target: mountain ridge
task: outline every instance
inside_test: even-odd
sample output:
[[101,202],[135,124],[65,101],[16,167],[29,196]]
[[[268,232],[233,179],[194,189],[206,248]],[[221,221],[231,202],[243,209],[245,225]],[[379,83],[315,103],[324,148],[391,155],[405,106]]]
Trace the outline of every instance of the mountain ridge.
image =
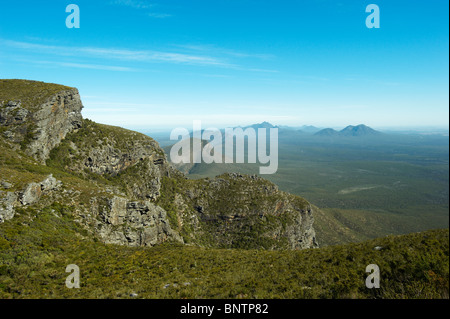
[[[33,177],[31,182],[18,183],[17,178],[9,178],[3,182],[15,185],[12,189],[1,190],[0,199],[4,207],[0,211],[0,219],[4,221],[13,218],[16,211],[22,207],[32,206],[41,209],[55,202],[72,203],[75,217],[101,240],[106,243],[133,246],[151,246],[168,240],[210,247],[234,248],[295,249],[318,247],[313,226],[313,207],[302,198],[280,191],[276,185],[257,176],[234,174],[224,174],[213,179],[189,180],[169,163],[164,152],[154,140],[146,135],[116,127],[96,123],[81,117],[82,102],[76,89],[50,84],[46,91],[46,83],[18,80],[2,80],[0,88],[0,129],[3,155],[12,159],[2,158],[2,176],[26,176],[25,172],[35,165],[35,170],[47,172]],[[62,186],[44,190],[42,183],[51,174]],[[43,90],[47,93],[42,100],[26,103],[25,95],[33,95]],[[17,170],[24,164],[28,168],[22,173]],[[26,192],[28,199],[24,205],[23,198]],[[36,117],[43,112],[47,117]]]
[[331,128],[325,128],[313,134],[316,136],[325,136],[348,137],[357,137],[374,136],[381,135],[382,133],[371,128],[370,127],[363,124],[360,124],[355,126],[351,125],[350,125],[339,131],[337,131]]
[[[250,298],[254,299],[269,298],[448,298],[448,229],[379,238],[365,242],[312,249],[317,247],[313,225],[316,208],[300,197],[279,191],[276,185],[255,175],[233,173],[191,181],[169,164],[163,151],[154,140],[139,133],[82,119],[77,126],[67,120],[70,112],[64,113],[65,99],[60,98],[67,89],[51,93],[41,103],[30,105],[38,108],[52,100],[48,121],[61,129],[65,136],[43,145],[33,142],[42,138],[38,127],[32,125],[36,118],[21,107],[27,103],[10,94],[5,98],[4,81],[0,81],[0,191],[0,298],[184,298]],[[382,269],[382,289],[369,289],[365,286],[366,266],[375,263]],[[67,277],[66,266],[75,264],[81,268],[81,289],[67,289],[64,283]]]

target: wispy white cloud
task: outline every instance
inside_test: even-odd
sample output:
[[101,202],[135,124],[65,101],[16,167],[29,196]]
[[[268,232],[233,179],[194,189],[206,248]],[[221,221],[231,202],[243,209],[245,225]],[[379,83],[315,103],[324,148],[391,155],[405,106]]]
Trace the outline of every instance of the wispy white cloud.
[[[68,67],[92,69],[116,71],[138,71],[128,66],[104,66],[105,60],[109,64],[119,63],[117,61],[126,64],[136,62],[140,63],[139,70],[143,67],[145,63],[166,63],[191,65],[205,67],[216,67],[220,68],[246,72],[254,72],[272,74],[280,72],[276,70],[248,66],[248,61],[244,61],[243,57],[250,57],[266,59],[265,55],[255,54],[248,54],[219,48],[209,49],[213,46],[192,46],[172,45],[170,51],[124,49],[120,48],[82,47],[76,47],[20,41],[6,40],[0,38],[0,45],[21,50],[27,53],[39,54],[41,60],[58,60],[56,57],[64,58],[65,62],[58,62],[61,66]],[[77,60],[73,61],[66,61],[72,58]],[[179,52],[176,52],[177,47]]]
[[[274,54],[253,53],[249,53],[218,47],[214,45],[208,44],[204,45],[194,44],[184,44],[182,45],[173,45],[174,47],[191,52],[217,56],[221,57],[223,59],[247,59],[256,60],[254,59],[263,60],[274,60],[275,58]],[[244,66],[233,64],[235,65],[227,65],[231,68],[242,71],[258,72],[269,73],[279,73],[279,71],[270,69],[259,68],[243,67]]]
[[115,5],[125,6],[136,9],[149,9],[155,6],[155,4],[150,3],[146,1],[130,0],[115,0],[111,2],[110,3],[110,4]]
[[156,12],[156,8],[159,6],[155,3],[151,3],[147,1],[139,0],[115,0],[109,3],[113,5],[123,6],[139,10],[143,10],[147,11],[146,15],[152,18],[161,18],[159,19],[165,18],[172,17],[172,14],[164,13],[160,12]]
[[87,69],[100,70],[111,71],[128,72],[132,72],[132,71],[136,72],[137,70],[131,68],[118,66],[102,65],[95,64],[77,63],[66,62],[50,61],[27,60],[20,60],[27,63],[29,63],[41,65],[53,67],[63,67],[74,68]]
[[72,63],[62,62],[56,62],[54,63],[64,67],[82,68],[87,69],[101,70],[125,72],[136,71],[135,69],[129,68],[127,67],[113,66],[100,65],[90,64]]
[[183,45],[176,45],[174,46],[192,51],[207,53],[219,55],[223,55],[240,58],[255,58],[263,60],[270,60],[275,58],[273,54],[253,53],[247,53],[229,49],[221,48],[214,45],[208,45],[188,44]]
[[38,66],[43,66],[53,68],[51,67],[56,67],[60,68],[61,67],[81,69],[101,70],[106,71],[130,72],[138,72],[138,70],[131,68],[119,66],[106,65],[100,64],[78,63],[58,61],[30,60],[32,59],[22,59],[18,58],[20,59],[15,59],[16,61],[25,63],[30,64],[34,64]]
[[6,40],[7,41],[2,41],[5,45],[25,50],[29,50],[38,51],[52,55],[86,57],[95,57],[105,59],[113,59],[127,61],[152,62],[158,62],[179,63],[195,65],[215,66],[226,67],[235,67],[235,65],[218,58],[207,56],[189,54],[172,52],[143,50],[133,50],[106,48],[86,47],[69,47],[63,46],[45,45],[26,42],[22,42]]

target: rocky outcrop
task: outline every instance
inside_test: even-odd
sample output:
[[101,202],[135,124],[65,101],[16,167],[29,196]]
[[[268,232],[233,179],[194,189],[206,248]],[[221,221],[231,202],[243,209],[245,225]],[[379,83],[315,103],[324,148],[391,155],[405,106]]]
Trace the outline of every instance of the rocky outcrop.
[[38,183],[29,183],[23,192],[20,197],[20,202],[24,205],[30,205],[36,203],[40,198],[42,194],[41,185]]
[[17,202],[18,196],[13,192],[8,192],[0,191],[0,223],[13,218],[15,213],[14,207]]
[[51,150],[60,143],[63,138],[70,132],[81,127],[82,121],[81,110],[83,106],[77,89],[73,89],[68,91],[64,91],[54,96],[44,103],[39,111],[34,114],[34,119],[36,124],[36,128],[33,139],[27,148],[28,152],[34,157],[42,162],[47,159]]
[[243,248],[288,249],[301,249],[318,247],[313,226],[313,209],[307,201],[299,197],[280,191],[276,185],[255,175],[251,176],[233,173],[231,174],[224,174],[214,179],[200,181],[193,185],[188,183],[185,189],[181,192],[181,196],[175,197],[176,209],[182,220],[191,227],[195,227],[195,231],[190,236],[194,241],[199,234],[206,234],[213,246]]
[[[47,195],[52,192],[57,191],[62,186],[62,182],[57,180],[50,173],[42,182],[38,183],[33,182],[26,185],[23,191],[14,192],[12,191],[0,191],[0,223],[1,223],[14,217],[15,211],[15,207],[20,206],[27,206],[35,204],[40,200],[42,196]],[[2,182],[3,188],[8,188],[13,185],[6,182]]]
[[68,133],[81,127],[82,121],[81,110],[83,106],[77,88],[63,91],[51,96],[44,103],[33,107],[37,109],[35,112],[29,111],[30,107],[25,107],[20,100],[13,100],[6,102],[4,107],[0,111],[0,125],[6,129],[3,134],[10,142],[20,143],[25,151],[39,162],[44,163],[49,156],[50,151],[61,142]]
[[105,139],[99,139],[96,147],[91,148],[87,154],[83,154],[86,158],[83,164],[87,168],[92,172],[98,174],[102,174],[115,175],[140,161],[147,159],[153,159],[157,157],[156,150],[157,146],[155,144],[147,143],[133,143],[128,145],[127,141],[123,141],[127,144],[122,147],[116,145],[117,141],[108,137]]
[[[0,85],[7,88],[0,92],[0,124],[1,142],[20,148],[48,170],[53,168],[67,173],[70,186],[63,184],[50,175],[41,182],[31,182],[19,191],[11,191],[12,184],[5,181],[0,196],[0,222],[14,217],[14,207],[20,206],[40,209],[55,202],[71,206],[76,220],[84,225],[106,243],[134,246],[151,246],[167,241],[173,241],[210,247],[231,248],[300,249],[317,247],[313,223],[313,209],[306,200],[280,191],[276,185],[259,177],[236,174],[224,174],[214,179],[190,180],[170,165],[164,152],[154,140],[146,135],[116,127],[98,124],[81,118],[82,105],[78,91],[72,88],[33,82],[0,80]],[[40,91],[32,90],[32,94],[21,94],[20,90],[28,91],[29,87],[45,88]],[[83,184],[78,187],[76,180]]]
[[183,243],[182,239],[177,232],[173,231],[168,221],[166,211],[150,202],[131,202],[124,198],[116,196],[97,206],[92,206],[93,211],[93,215],[97,217],[97,221],[96,230],[105,243],[133,246],[152,246],[169,240]]
[[[125,189],[128,196],[133,199],[154,201],[160,196],[161,180],[162,176],[169,176],[174,170],[169,164],[163,151],[155,141],[147,136],[134,132],[115,127],[111,127],[97,124],[86,120],[79,132],[69,135],[62,148],[69,149],[69,154],[59,155],[57,149],[54,156],[56,161],[60,161],[64,155],[64,169],[85,175],[87,171],[97,175],[101,175],[111,178],[120,177],[120,183]],[[88,140],[79,136],[91,136]]]
[[20,195],[20,202],[24,205],[30,205],[36,203],[40,198],[44,194],[50,191],[56,190],[60,187],[62,183],[54,178],[51,173],[46,179],[39,183],[32,183],[28,184],[24,191]]

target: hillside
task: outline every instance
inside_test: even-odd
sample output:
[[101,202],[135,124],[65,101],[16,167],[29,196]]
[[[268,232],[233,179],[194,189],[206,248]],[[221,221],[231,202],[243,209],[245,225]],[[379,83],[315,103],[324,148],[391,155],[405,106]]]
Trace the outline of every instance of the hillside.
[[[314,209],[314,228],[321,246],[358,242],[388,235],[405,234],[439,228],[448,228],[449,222],[449,169],[449,143],[448,136],[428,134],[405,134],[383,133],[365,136],[317,136],[285,128],[279,130],[279,168],[276,174],[264,176],[277,185],[281,190],[307,198],[309,202],[319,207]],[[237,172],[251,175],[257,173],[259,164],[200,164],[180,166],[189,178],[195,179],[208,177],[212,178],[226,172]],[[171,150],[169,145],[165,150]],[[159,140],[165,137],[160,135]]]
[[[232,299],[281,298],[449,298],[449,230],[430,231],[401,236],[390,236],[357,244],[293,251],[244,250],[238,249],[205,249],[200,247],[166,243],[152,247],[128,247],[120,245],[106,245],[97,241],[74,220],[70,207],[53,205],[39,212],[29,209],[19,210],[20,215],[0,226],[0,298],[190,298],[228,298]],[[367,289],[365,285],[365,266],[376,263],[381,269],[381,289]],[[67,289],[64,284],[66,277],[65,266],[75,263],[81,270],[80,289]]]
[[[253,175],[227,174],[211,179],[188,180],[184,175],[169,164],[163,151],[153,139],[145,135],[120,128],[95,123],[81,117],[82,104],[77,89],[49,84],[47,90],[45,83],[19,80],[2,80],[0,88],[2,99],[0,113],[2,154],[0,158],[2,183],[9,186],[0,192],[0,221],[10,220],[20,208],[30,207],[39,211],[53,204],[69,205],[76,219],[103,242],[132,246],[150,246],[167,241],[193,244],[206,247],[229,248],[302,249],[318,246],[313,226],[313,213],[311,205],[305,199],[280,191],[273,183]],[[42,98],[34,100],[28,97],[43,90]]]
[[[276,184],[253,174],[225,173],[213,178],[190,179],[170,165],[163,150],[156,141],[146,135],[116,127],[96,123],[81,117],[82,104],[77,89],[39,82],[16,80],[0,80],[0,298],[311,298],[448,298],[449,268],[448,230],[438,230],[401,236],[391,236],[362,243],[320,248],[314,225],[314,219],[319,209],[301,197],[280,190]],[[383,289],[369,290],[364,285],[366,265],[377,263],[382,270]],[[81,289],[69,290],[64,285],[67,264],[77,264],[81,270]],[[326,223],[320,223],[321,232],[326,228]]]

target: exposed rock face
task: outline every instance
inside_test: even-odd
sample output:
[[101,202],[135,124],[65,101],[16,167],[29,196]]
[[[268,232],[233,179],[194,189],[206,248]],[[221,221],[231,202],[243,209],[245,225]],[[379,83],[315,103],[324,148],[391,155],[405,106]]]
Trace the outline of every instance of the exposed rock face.
[[188,187],[184,193],[185,197],[177,197],[174,201],[183,220],[187,221],[197,229],[190,237],[195,238],[197,233],[207,233],[211,240],[220,247],[251,248],[282,249],[300,249],[318,247],[314,230],[312,226],[314,221],[312,208],[307,201],[295,196],[279,191],[277,186],[257,176],[234,174],[224,174],[212,180],[206,180],[195,187]]
[[51,191],[56,190],[62,185],[62,182],[57,180],[56,177],[55,179],[51,173],[47,178],[40,183],[41,188],[43,192]]
[[[85,121],[80,131],[70,135],[64,146],[70,149],[70,153],[65,161],[65,169],[81,174],[86,174],[86,170],[92,173],[109,177],[120,177],[120,183],[124,186],[129,197],[133,199],[154,201],[160,196],[161,180],[162,176],[169,176],[174,169],[168,164],[164,152],[154,140],[144,135],[119,128],[100,125],[89,121]],[[61,156],[56,153],[54,157]],[[126,171],[126,174],[121,174]]]
[[58,190],[62,185],[61,181],[56,180],[51,174],[41,182],[37,183],[33,182],[26,185],[25,189],[20,192],[5,191],[7,192],[0,191],[0,223],[10,219],[14,217],[15,211],[15,207],[20,206],[27,206],[32,205],[38,202],[42,196]]
[[39,106],[37,112],[32,112],[25,108],[20,101],[11,101],[7,102],[5,107],[0,110],[0,125],[4,126],[8,129],[4,134],[10,141],[22,143],[27,153],[43,164],[47,158],[51,150],[60,143],[63,138],[70,132],[81,127],[82,122],[81,109],[83,108],[77,88],[60,92],[52,96],[44,103]]
[[21,199],[20,200],[23,206],[24,205],[28,205],[36,203],[40,198],[42,194],[41,185],[37,183],[30,183],[21,195]]
[[0,191],[0,223],[13,218],[15,213],[14,208],[15,203],[17,202],[18,196],[13,192],[6,192]]
[[[51,87],[53,94],[41,94],[39,99],[23,95],[17,98],[15,88],[6,80],[0,80],[0,86],[9,86],[10,97],[0,91],[0,138],[17,149],[18,145],[27,153],[43,165],[63,170],[70,174],[70,189],[50,175],[41,182],[28,183],[22,190],[13,192],[8,189],[14,186],[8,182],[2,183],[4,191],[0,191],[0,222],[12,218],[16,206],[30,206],[37,209],[53,202],[72,206],[77,221],[81,222],[104,242],[132,246],[152,246],[168,240],[211,247],[236,248],[295,249],[317,247],[313,223],[313,212],[310,204],[302,198],[279,191],[276,185],[259,177],[236,174],[224,174],[214,179],[190,180],[170,165],[163,151],[155,141],[148,136],[116,127],[98,124],[81,118],[82,103],[77,89],[55,86]],[[28,85],[42,87],[46,84],[24,81],[15,84],[28,90]],[[77,179],[84,186],[79,188],[73,181]]]
[[156,146],[147,143],[143,144],[139,143],[133,143],[130,145],[124,145],[128,149],[124,152],[115,144],[118,144],[114,140],[107,138],[103,143],[98,143],[99,145],[89,150],[88,156],[84,164],[91,172],[98,174],[103,174],[116,175],[127,168],[135,164],[139,161],[142,161],[146,159],[152,159],[157,156],[155,150]]
[[10,183],[6,181],[3,181],[0,183],[2,188],[7,189],[13,188],[11,187],[14,186]]
[[46,179],[39,183],[32,183],[28,184],[24,191],[20,195],[20,200],[23,205],[30,205],[36,203],[44,193],[58,189],[61,185],[61,182],[56,180],[51,174]]
[[101,238],[107,243],[134,246],[152,246],[170,240],[177,241],[182,243],[183,241],[179,234],[172,230],[167,219],[166,211],[160,207],[155,205],[150,202],[129,202],[124,198],[114,197],[107,201],[106,205],[100,205],[97,210],[99,221],[97,225],[97,230]]
[[20,101],[9,101],[5,103],[5,107],[1,110],[0,115],[0,125],[9,126],[16,126],[25,123],[30,113],[27,109],[23,108]]
[[55,146],[59,145],[60,141],[70,132],[81,127],[82,121],[81,110],[83,106],[77,89],[64,91],[52,97],[49,101],[42,105],[41,109],[33,115],[37,127],[32,141],[28,147],[28,152],[34,157],[44,163],[50,152]]
[[314,220],[313,215],[313,211],[312,206],[308,205],[307,209],[301,209],[299,214],[295,215],[294,222],[285,229],[285,235],[288,239],[289,244],[291,249],[315,248],[319,247],[318,243],[316,239],[316,235],[315,231],[313,227]]

